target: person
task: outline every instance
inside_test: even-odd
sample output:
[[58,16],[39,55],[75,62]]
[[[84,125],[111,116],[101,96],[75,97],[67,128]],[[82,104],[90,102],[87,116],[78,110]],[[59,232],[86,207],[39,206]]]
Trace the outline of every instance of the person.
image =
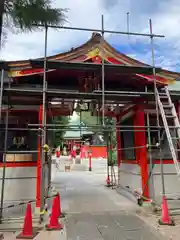
[[73,161],[73,163],[75,163],[76,155],[76,145],[74,145],[71,152],[71,157]]
[[59,172],[60,158],[60,149],[59,146],[56,150],[56,170],[58,170]]
[[67,155],[67,151],[66,146],[64,146],[63,151],[63,155],[66,156]]
[[58,158],[59,160],[60,156],[60,149],[57,149],[56,152],[56,158]]

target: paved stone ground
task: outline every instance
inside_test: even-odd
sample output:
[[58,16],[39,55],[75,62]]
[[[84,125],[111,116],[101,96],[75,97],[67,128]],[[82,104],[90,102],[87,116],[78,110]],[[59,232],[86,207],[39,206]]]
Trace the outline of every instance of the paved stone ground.
[[66,235],[68,240],[87,240],[91,239],[98,240],[119,240],[124,239],[142,240],[144,239],[149,240],[153,239],[154,240],[163,239],[163,236],[156,232],[154,228],[149,227],[136,213],[138,208],[134,202],[119,194],[115,191],[104,186],[106,176],[99,171],[86,172],[82,171],[82,166],[80,167],[81,171],[78,171],[78,167],[76,165],[76,171],[70,172],[63,172],[57,173],[53,185],[61,192],[62,205],[63,209],[67,214],[65,225],[66,229]]
[[[53,178],[53,184],[60,193],[61,195],[61,203],[63,211],[67,213],[64,225],[64,233],[56,232],[51,233],[42,231],[35,239],[40,240],[52,239],[53,240],[66,240],[64,239],[73,240],[117,240],[126,239],[141,240],[176,239],[171,237],[170,232],[172,232],[172,226],[169,231],[164,232],[168,227],[162,228],[164,235],[162,235],[155,224],[157,221],[156,217],[142,211],[139,217],[139,209],[134,201],[126,197],[124,193],[118,192],[104,186],[105,182],[105,164],[96,162],[93,166],[93,171],[91,172],[86,171],[86,166],[74,166],[72,172],[63,172],[63,166],[60,167],[60,172],[55,172]],[[5,240],[11,240],[16,239],[14,235],[7,233],[5,236]],[[164,238],[166,234],[169,238]],[[175,237],[180,235],[174,234]]]
[[164,239],[179,240],[180,232],[180,215],[179,215],[172,217],[175,221],[175,226],[166,226],[160,225],[159,226],[158,221],[161,217],[161,213],[160,212],[157,214],[156,215],[151,213],[149,210],[150,209],[142,209],[144,210],[139,212],[139,217],[150,226],[152,227],[162,234],[162,235],[167,238]]

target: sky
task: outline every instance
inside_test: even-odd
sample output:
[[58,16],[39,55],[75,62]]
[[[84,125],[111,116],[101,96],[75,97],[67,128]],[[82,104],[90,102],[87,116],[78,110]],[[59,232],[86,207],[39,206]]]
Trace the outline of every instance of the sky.
[[[175,71],[180,71],[180,60],[179,56],[180,48],[180,30],[179,26],[180,22],[180,0],[145,0],[62,0],[53,0],[53,7],[68,8],[67,16],[68,20],[65,26],[100,29],[101,27],[101,15],[104,14],[104,28],[110,30],[123,31],[127,31],[127,12],[129,12],[129,30],[134,32],[145,33],[149,33],[149,20],[151,17],[152,21],[153,33],[165,35],[165,38],[155,38],[153,44],[155,51],[155,62],[156,66]],[[44,31],[40,30],[30,33],[13,33],[7,29],[8,36],[2,49],[0,58],[4,60],[21,60],[42,57],[44,53]],[[147,37],[143,37],[109,34],[105,34],[105,37],[108,42],[119,51],[139,60],[152,65],[152,57],[150,39]],[[91,37],[91,33],[83,31],[61,30],[55,30],[49,29],[48,36],[48,55],[57,54],[69,50],[82,44]]]

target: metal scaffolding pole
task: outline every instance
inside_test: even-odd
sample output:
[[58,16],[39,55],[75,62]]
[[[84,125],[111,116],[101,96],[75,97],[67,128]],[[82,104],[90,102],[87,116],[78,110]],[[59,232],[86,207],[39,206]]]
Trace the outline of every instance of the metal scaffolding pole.
[[[116,129],[117,128],[112,128],[108,130],[103,128],[90,128],[86,127],[88,128],[83,128],[80,130],[85,131],[88,129],[88,130],[101,131],[105,132],[108,131],[115,131]],[[36,153],[39,151],[29,150],[25,150],[21,151],[7,151],[7,153]],[[140,130],[136,129],[138,130],[128,129],[122,129],[122,132],[141,132],[144,130]],[[67,128],[63,128],[63,132],[64,130],[67,131],[79,131],[79,128],[73,128],[65,127]],[[46,129],[48,132],[53,131],[59,131],[59,128],[48,128]],[[24,131],[27,129],[17,129],[19,128],[15,129],[8,128],[9,131]],[[37,129],[29,129],[32,131],[40,131]],[[159,130],[151,130],[151,132],[156,132]],[[0,128],[0,130],[5,130],[5,128]]]
[[[8,131],[8,127],[9,113],[9,103],[8,105],[8,110],[6,112],[5,124],[5,128],[4,145],[3,162],[3,170],[2,177],[1,192],[0,209],[0,223],[2,223],[3,213],[4,196],[5,185],[6,171],[6,159],[7,145]],[[9,102],[9,100],[10,96],[8,96],[8,104]],[[9,84],[10,86],[10,82],[9,80]]]
[[[148,152],[149,166],[150,164],[149,169],[149,178],[150,188],[150,192],[151,196],[150,196],[154,201],[155,199],[154,187],[154,183],[153,168],[154,168],[152,156],[152,149],[151,134],[152,131],[148,128],[147,130],[148,140]],[[150,124],[150,122],[149,113],[146,113],[146,118],[148,127]]]
[[[85,127],[83,127],[79,125],[75,125],[71,124],[73,125],[68,125],[69,130],[71,130],[72,126],[73,127],[77,129],[84,128],[84,129],[89,128],[100,128],[104,129],[100,126],[102,125],[89,125]],[[112,125],[106,125],[106,127],[112,129],[116,129],[116,127],[125,128],[132,128],[133,130],[134,126],[132,125],[118,125],[113,127]],[[159,126],[159,127],[155,125],[153,127],[153,125],[151,126],[136,126],[136,128],[156,128],[162,129],[165,127],[163,126]],[[48,124],[45,126],[50,127],[67,127],[67,125],[61,124]],[[28,124],[28,126],[32,126],[37,127],[41,125],[42,124]],[[172,128],[174,127],[173,125]],[[37,128],[36,130],[38,130]]]
[[[44,208],[45,186],[45,155],[43,149],[44,144],[46,144],[46,129],[49,131],[54,131],[57,129],[47,129],[47,126],[53,126],[55,127],[59,125],[50,125],[46,123],[46,95],[54,96],[55,94],[69,98],[70,92],[64,92],[62,89],[61,91],[55,90],[55,91],[47,89],[47,78],[46,80],[47,74],[47,41],[48,29],[49,27],[54,28],[59,28],[64,29],[85,31],[94,32],[100,32],[102,35],[102,40],[104,40],[104,34],[106,33],[128,35],[140,36],[145,37],[149,37],[152,39],[155,37],[165,37],[162,35],[156,35],[151,32],[148,34],[144,34],[132,32],[127,32],[104,30],[104,18],[102,14],[102,30],[97,29],[79,28],[73,27],[53,26],[49,26],[37,25],[45,27],[44,53],[44,64],[43,85],[43,89],[24,89],[12,88],[4,89],[8,95],[14,91],[17,93],[21,92],[25,94],[28,93],[37,93],[42,94],[43,101],[42,106],[42,125],[41,134],[42,132],[41,139],[41,185],[40,208],[41,212]],[[110,96],[111,94],[106,93],[104,84],[105,80],[105,76],[104,69],[106,65],[104,62],[104,46],[102,43],[102,61],[101,65],[102,83],[102,92],[93,93],[93,94],[74,92],[74,96],[78,98],[87,98],[97,97],[102,100],[102,113],[103,127],[104,125],[104,114],[105,98],[105,94]],[[2,218],[3,207],[4,193],[4,188],[5,176],[6,164],[7,142],[8,130],[8,126],[9,108],[6,113],[5,135],[4,144],[4,148],[3,163],[4,163],[2,184],[1,195],[1,200],[0,221]],[[1,120],[2,98],[3,92],[3,88],[4,70],[2,72],[1,78],[0,101],[0,118]],[[116,92],[114,91],[112,95],[114,97],[119,97],[121,93],[123,97],[131,96],[129,92]],[[139,97],[141,93],[134,93],[133,91],[132,97]],[[155,74],[155,66],[153,65],[154,76]],[[40,127],[40,125],[38,124],[35,126]],[[160,127],[158,124],[158,130]],[[34,131],[38,131],[35,128]],[[134,130],[129,130],[130,132]],[[125,130],[123,131],[129,131]],[[9,101],[8,104],[9,106]],[[31,130],[33,129],[28,129]]]
[[[154,47],[154,43],[152,25],[152,21],[150,18],[149,22],[150,34],[151,35],[150,38],[151,45],[152,57],[153,76],[154,84],[154,91],[156,107],[156,111],[157,125],[159,130],[158,133],[158,142],[160,146],[161,137],[160,134],[160,130],[159,111],[157,95],[158,93],[156,79],[156,75],[155,62]],[[161,174],[162,188],[162,192],[164,196],[165,194],[165,185],[164,176],[163,163],[161,151],[161,147],[159,148],[160,154],[160,158]]]
[[[105,132],[109,132],[107,131],[112,132],[113,132],[117,129],[112,128],[114,129],[105,129],[101,128],[97,129],[90,128],[88,129],[87,127],[86,129],[82,129],[82,131],[87,131],[87,129],[90,131],[96,131],[99,132],[97,131]],[[143,130],[132,130],[124,129],[123,131],[123,128],[121,132],[143,132]],[[79,129],[75,129],[71,128],[72,129],[66,128],[68,129],[64,128],[63,127],[63,131],[68,131],[66,132],[71,131],[79,132]],[[55,128],[57,129],[49,129],[46,131],[59,131],[59,129]],[[151,132],[158,132],[158,130],[151,130]]]
[[2,103],[3,93],[4,79],[4,69],[2,69],[1,72],[1,76],[0,91],[0,124],[1,122],[2,108]]
[[102,26],[102,37],[101,41],[102,45],[101,43],[102,59],[102,123],[103,127],[105,125],[104,121],[105,109],[104,110],[105,104],[105,74],[104,69],[105,71],[104,62],[104,56],[105,58],[104,49],[104,17],[102,14],[102,20],[101,18],[102,24],[101,22]]
[[48,28],[49,27],[45,26],[45,34],[44,57],[44,66],[43,83],[43,96],[42,113],[42,126],[41,143],[41,178],[40,203],[40,211],[43,211],[45,202],[44,198],[45,196],[45,161],[44,146],[46,142],[46,132],[45,134],[46,128],[46,86],[47,88],[46,80],[47,62],[47,38]]
[[[57,94],[63,98],[75,98],[82,99],[84,96],[84,99],[89,100],[97,100],[95,99],[100,100],[100,98],[102,95],[102,91],[98,90],[97,90],[92,93],[86,93],[75,91],[77,92],[71,92],[60,90],[55,89],[53,90],[47,90],[46,93],[54,95]],[[118,97],[116,98],[123,97],[149,97],[154,97],[154,92],[150,92],[144,93],[146,92],[138,92],[120,91],[105,91],[106,96],[109,97]],[[37,88],[38,89],[31,89],[33,88],[25,89],[18,88],[12,87],[14,88],[5,88],[4,90],[7,92],[26,93],[31,93],[42,94],[42,90]],[[171,95],[174,96],[180,97],[180,94],[171,92]],[[109,103],[115,101],[114,99],[107,99],[105,100]],[[130,100],[127,102],[123,100],[124,101],[119,101],[119,99],[117,99],[117,104],[118,102],[130,103]],[[154,100],[149,100],[152,101]]]
[[[164,35],[154,34],[148,34],[148,33],[146,34],[134,32],[128,32],[118,31],[104,30],[104,33],[116,34],[125,35],[141,36],[144,37],[149,37],[153,36],[152,37],[162,38],[166,37]],[[97,32],[102,33],[102,29],[93,29],[87,28],[71,27],[63,26],[51,25],[47,25],[48,28],[56,28],[68,30],[82,31],[93,32]],[[42,24],[36,24],[33,26],[40,27],[44,27],[44,25]]]
[[[28,129],[26,128],[8,128],[9,131],[19,131],[17,130],[22,131],[39,131],[39,129],[35,128]],[[5,128],[1,128],[0,126],[0,130],[5,130]]]

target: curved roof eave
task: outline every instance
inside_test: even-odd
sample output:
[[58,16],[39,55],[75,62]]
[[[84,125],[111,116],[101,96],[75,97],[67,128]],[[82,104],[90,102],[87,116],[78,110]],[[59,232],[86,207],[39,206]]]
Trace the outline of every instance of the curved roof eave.
[[[145,66],[149,66],[149,65],[132,58],[120,52],[114,48],[108,43],[104,40],[102,40],[102,36],[98,33],[93,33],[91,37],[87,42],[80,46],[75,48],[73,48],[69,51],[47,57],[48,60],[73,61],[72,60],[76,59],[80,56],[87,54],[92,48],[103,46],[106,50],[108,52],[117,59],[122,60],[128,65]],[[14,68],[26,68],[31,67],[30,64],[30,60],[23,60],[21,61],[12,61],[8,62],[8,66]],[[163,69],[161,73],[157,74],[165,78],[169,78],[170,80],[179,78],[180,77],[180,73],[176,72],[170,71]],[[36,58],[39,60],[43,60],[44,58],[42,57],[40,58]]]

